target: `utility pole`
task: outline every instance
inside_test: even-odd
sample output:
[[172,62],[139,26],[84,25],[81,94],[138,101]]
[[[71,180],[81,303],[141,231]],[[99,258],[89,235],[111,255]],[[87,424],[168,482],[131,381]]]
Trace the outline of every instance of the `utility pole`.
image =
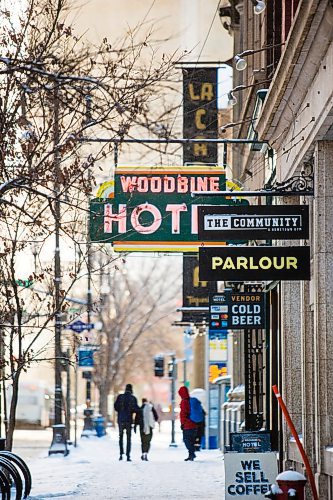
[[59,91],[56,84],[54,91],[54,106],[53,111],[54,115],[53,124],[54,158],[55,188],[55,204],[54,208],[55,228],[55,246],[54,269],[55,316],[55,389],[54,412],[53,440],[49,451],[49,455],[56,453],[62,453],[66,456],[69,452],[67,445],[66,427],[62,422],[62,369],[61,360],[62,356],[61,341],[62,319],[60,289],[61,291],[61,270],[60,247],[60,229],[61,225],[60,196],[60,166],[61,160],[59,148],[60,137],[59,122]]
[[57,87],[54,92],[54,119],[53,123],[54,145],[54,157],[55,179],[55,206],[54,210],[55,216],[55,249],[54,272],[55,307],[55,419],[54,424],[62,424],[62,386],[61,365],[60,360],[62,356],[61,341],[61,329],[62,325],[61,320],[60,292],[61,280],[60,240],[60,201],[59,197],[60,191],[59,181],[60,167],[60,160],[59,143],[60,139],[59,126],[59,99]]
[[1,438],[2,428],[2,398],[5,398],[6,396],[4,391],[2,391],[3,383],[5,376],[4,349],[4,330],[1,326],[0,331],[0,451],[5,449],[5,438]]
[[[84,427],[82,431],[81,437],[88,437],[94,430],[92,417],[93,411],[91,407],[91,385],[92,371],[88,372],[87,373],[90,378],[86,378],[86,408],[84,411]],[[89,239],[89,233],[87,233],[87,321],[90,325],[91,321],[92,300],[91,279],[91,247]]]
[[71,350],[67,349],[66,356],[66,389],[66,414],[65,421],[67,437],[67,440],[70,441],[70,426],[71,416],[70,412],[71,404],[71,396],[70,394],[71,390],[70,369],[70,351]]
[[183,385],[186,386],[187,382],[187,361],[185,357],[182,362],[183,362]]
[[173,354],[171,354],[171,364],[172,368],[171,373],[171,414],[172,418],[171,423],[171,440],[170,447],[177,447],[177,445],[175,441],[175,399],[176,379],[177,375],[176,360],[176,356]]

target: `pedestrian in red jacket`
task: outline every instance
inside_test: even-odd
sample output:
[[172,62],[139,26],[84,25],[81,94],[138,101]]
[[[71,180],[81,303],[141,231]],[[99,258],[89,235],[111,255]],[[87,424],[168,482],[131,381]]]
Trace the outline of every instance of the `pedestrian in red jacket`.
[[194,423],[190,418],[190,399],[189,392],[186,386],[181,386],[178,392],[181,398],[180,409],[180,414],[181,428],[183,432],[183,440],[186,447],[190,455],[184,461],[193,461],[196,456],[195,453],[195,446],[194,446],[198,430],[198,424]]

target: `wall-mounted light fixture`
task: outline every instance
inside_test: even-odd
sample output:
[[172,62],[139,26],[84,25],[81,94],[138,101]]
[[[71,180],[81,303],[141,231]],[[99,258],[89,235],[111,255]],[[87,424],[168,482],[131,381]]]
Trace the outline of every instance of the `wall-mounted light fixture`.
[[257,15],[261,15],[259,14],[263,13],[266,8],[266,6],[265,1],[261,0],[251,0],[252,3],[254,7],[254,13]]
[[238,101],[234,94],[234,92],[236,92],[249,88],[262,84],[270,82],[272,80],[262,80],[264,81],[259,81],[253,84],[249,85],[240,85],[230,90],[228,94],[228,107],[236,105]]
[[246,50],[240,53],[235,55],[233,59],[235,64],[235,68],[239,71],[243,71],[247,66],[247,62],[244,58],[251,55],[264,51],[279,47],[285,44],[286,43],[281,43],[279,44],[273,45],[254,50],[250,49],[251,50]]
[[239,90],[236,88],[234,89],[228,93],[228,104],[227,102],[228,107],[231,107],[237,104],[237,98],[234,96],[233,91],[235,90]]

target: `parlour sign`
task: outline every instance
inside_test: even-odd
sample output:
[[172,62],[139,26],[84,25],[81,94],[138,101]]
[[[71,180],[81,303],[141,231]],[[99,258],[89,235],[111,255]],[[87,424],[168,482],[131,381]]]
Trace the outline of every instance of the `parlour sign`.
[[199,207],[199,239],[206,241],[213,241],[222,239],[227,240],[280,239],[305,239],[309,237],[309,208],[307,205],[285,206],[274,205],[264,206],[221,206]]
[[[225,189],[225,172],[219,168],[206,166],[194,166],[190,167],[160,167],[156,168],[132,167],[119,167],[116,172],[114,186],[114,192],[109,192],[107,199],[93,199],[90,204],[90,237],[93,242],[111,242],[116,251],[166,251],[197,252],[200,244],[197,239],[198,231],[198,206],[217,202],[214,196],[208,198],[199,196],[194,199],[191,195],[192,191],[204,191],[209,190],[218,192]],[[249,203],[244,200],[219,199],[223,203],[229,204],[240,203]],[[223,245],[224,241],[218,242]]]
[[237,498],[248,499],[264,499],[266,493],[270,492],[271,485],[275,483],[275,479],[277,475],[277,460],[275,452],[259,453],[237,453],[229,452],[224,455],[225,473],[225,499],[229,500]]
[[209,313],[210,317],[209,328],[209,332],[219,330],[222,328],[233,329],[261,329],[265,328],[265,294],[261,292],[250,293],[246,292],[224,292],[226,293],[212,294],[210,296]]
[[210,248],[200,247],[199,252],[199,278],[202,280],[240,281],[273,280],[310,280],[310,247],[306,246],[301,247],[297,246],[273,247],[264,246],[254,247],[231,247],[220,247]]

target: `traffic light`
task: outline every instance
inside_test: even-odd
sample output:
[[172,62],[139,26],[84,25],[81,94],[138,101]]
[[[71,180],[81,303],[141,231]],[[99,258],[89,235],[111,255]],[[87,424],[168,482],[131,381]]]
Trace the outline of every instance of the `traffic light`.
[[158,356],[154,357],[154,373],[156,377],[163,377],[164,375],[164,357],[162,356]]
[[177,365],[175,361],[172,360],[168,362],[168,377],[171,378],[177,378]]

